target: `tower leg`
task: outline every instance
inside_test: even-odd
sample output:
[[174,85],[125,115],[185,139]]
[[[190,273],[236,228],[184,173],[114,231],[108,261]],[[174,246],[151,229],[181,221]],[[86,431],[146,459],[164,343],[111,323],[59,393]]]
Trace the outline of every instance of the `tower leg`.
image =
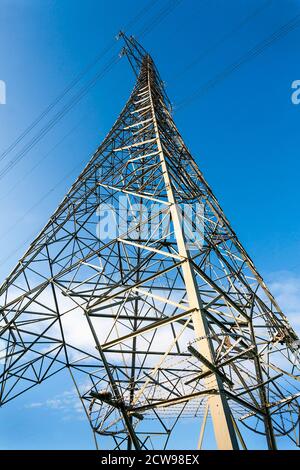
[[[209,336],[209,330],[205,315],[202,308],[202,304],[193,267],[182,229],[181,214],[176,202],[162,145],[153,102],[152,89],[152,80],[150,66],[148,68],[148,88],[154,126],[164,181],[168,199],[173,226],[179,254],[184,261],[182,265],[182,272],[190,308],[195,310],[192,316],[195,334],[197,338],[204,338],[201,342],[201,354],[213,364],[214,358],[212,346]],[[206,381],[207,388],[213,388],[217,391],[216,395],[210,396],[208,402],[212,418],[217,447],[220,449],[226,449],[231,450],[239,448],[235,431],[232,422],[230,409],[228,405],[227,400],[223,393],[223,386],[220,378],[213,374]]]

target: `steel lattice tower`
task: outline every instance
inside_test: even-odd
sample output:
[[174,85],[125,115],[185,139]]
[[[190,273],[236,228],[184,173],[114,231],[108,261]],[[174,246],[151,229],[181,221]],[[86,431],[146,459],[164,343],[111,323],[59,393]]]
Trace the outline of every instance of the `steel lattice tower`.
[[[1,405],[62,370],[69,372],[101,449],[163,449],[170,445],[177,429],[190,433],[191,446],[196,448],[213,435],[218,449],[254,448],[257,442],[254,433],[270,450],[290,439],[293,445],[299,446],[299,390],[298,339],[230,225],[177,130],[163,83],[151,57],[135,40],[120,33],[125,42],[124,50],[137,76],[136,84],[125,107],[109,133],[48,222],[2,285],[0,295],[2,353],[1,388]],[[130,229],[114,236],[109,241],[101,239],[101,207],[113,208],[120,219],[127,217],[126,204],[131,215]],[[188,227],[183,226],[183,204],[191,208]],[[188,229],[197,234],[192,247],[188,241]],[[193,425],[179,428],[186,420]]]

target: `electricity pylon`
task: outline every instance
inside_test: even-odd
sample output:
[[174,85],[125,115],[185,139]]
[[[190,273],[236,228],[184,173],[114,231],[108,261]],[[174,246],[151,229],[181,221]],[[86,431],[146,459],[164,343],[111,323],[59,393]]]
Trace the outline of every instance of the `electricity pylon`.
[[292,445],[299,446],[299,386],[298,339],[233,230],[177,130],[163,83],[151,57],[135,40],[120,33],[125,42],[124,50],[137,76],[135,87],[125,107],[107,136],[53,215],[1,287],[1,336],[2,342],[1,405],[64,369],[70,374],[98,444],[101,449],[159,449],[182,446],[182,436],[189,436],[189,447],[228,449],[286,446],[288,438]]

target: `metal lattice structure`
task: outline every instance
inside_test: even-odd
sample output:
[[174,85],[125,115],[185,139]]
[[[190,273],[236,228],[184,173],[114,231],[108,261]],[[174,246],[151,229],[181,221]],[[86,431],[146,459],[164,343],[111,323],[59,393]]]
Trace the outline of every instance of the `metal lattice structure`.
[[[124,50],[138,78],[129,100],[109,133],[53,215],[0,288],[2,354],[1,405],[6,403],[37,384],[63,370],[70,373],[100,448],[111,449],[163,449],[171,445],[173,436],[186,419],[199,424],[199,447],[206,442],[207,428],[211,437],[213,428],[216,448],[231,449],[255,447],[257,435],[270,450],[290,439],[292,445],[299,446],[299,367],[297,359],[298,342],[297,337],[242,246],[177,130],[163,83],[151,57],[134,39],[121,34],[125,42]],[[121,221],[127,204],[131,217],[130,229],[105,240],[101,239],[101,221],[103,204],[114,209]],[[188,228],[182,228],[182,204],[191,207]],[[191,446],[198,446],[193,426],[184,428],[184,433],[191,432]],[[188,229],[197,235],[192,246],[188,243]]]

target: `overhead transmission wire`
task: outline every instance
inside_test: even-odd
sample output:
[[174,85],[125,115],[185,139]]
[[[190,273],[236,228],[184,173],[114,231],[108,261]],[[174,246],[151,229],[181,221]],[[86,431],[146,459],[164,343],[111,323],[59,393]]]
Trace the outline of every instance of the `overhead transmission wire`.
[[[105,76],[108,71],[121,59],[117,56],[112,58],[102,71],[99,72],[74,96],[72,98],[62,109],[62,110],[55,114],[53,118],[40,130],[36,136],[31,139],[23,148],[0,172],[0,180],[2,180],[28,153],[53,127],[79,102],[96,84],[99,80]],[[174,7],[178,5],[183,0],[172,0],[167,4],[168,8],[161,10],[158,15],[151,19],[151,23],[147,29],[147,33],[156,26],[157,22],[161,20],[172,11]],[[143,12],[147,9],[144,7]],[[140,12],[139,18],[141,16]]]
[[[82,70],[57,96],[33,121],[17,138],[14,142],[12,142],[6,150],[0,154],[0,162],[13,150],[14,150],[19,143],[43,120],[58,103],[62,101],[65,96],[81,81],[83,77],[97,65],[102,58],[116,46],[116,40],[111,40],[103,50],[85,67]],[[131,27],[147,12],[159,1],[157,0],[150,0],[125,26],[125,30]]]
[[[144,35],[148,33],[172,11],[183,0],[172,0],[168,2],[168,8],[161,9],[151,20],[151,27],[144,28],[142,35]],[[39,200],[35,205],[28,210],[24,216],[22,216],[22,220],[47,197],[55,190],[57,186],[61,184],[69,175],[65,175],[62,180],[43,196]],[[0,261],[0,264],[2,264],[10,259],[28,240],[26,240],[22,245],[9,254],[6,258]],[[4,175],[0,171],[0,180],[13,168],[9,167],[8,171],[6,171]],[[144,7],[141,11],[139,15],[140,17],[142,12],[148,11],[149,8]],[[10,232],[19,222],[19,220],[9,228]],[[159,0],[155,0],[151,2],[152,6]],[[45,135],[44,133],[41,137],[37,136],[38,141]],[[80,93],[85,93],[85,88],[80,91]],[[53,127],[52,123],[53,119],[50,122],[51,128]],[[13,163],[13,167],[19,160]],[[73,107],[77,102],[71,105]],[[5,232],[2,237],[6,236]],[[132,20],[129,24],[133,24]],[[94,83],[95,77],[92,82]],[[117,58],[118,61],[121,58]],[[62,111],[64,112],[65,107]],[[26,155],[22,155],[22,157]],[[72,171],[74,171],[74,167]],[[71,104],[67,105],[70,106]]]
[[274,0],[266,0],[265,2],[245,17],[236,25],[229,31],[220,37],[217,41],[213,43],[209,46],[203,51],[202,51],[200,55],[193,60],[177,73],[175,80],[171,80],[169,83],[176,81],[188,71],[199,63],[202,59],[215,50],[226,41],[230,39],[241,29],[248,23],[253,20],[263,12],[267,8],[271,6]]
[[[83,69],[57,97],[23,132],[0,156],[0,161],[15,148],[20,141],[35,127],[67,94],[70,90],[76,86],[81,80],[96,64],[106,53],[114,47],[116,43],[115,41],[111,41],[109,45],[87,66]],[[56,149],[70,134],[74,132],[82,120],[66,134],[57,143],[52,149],[45,154],[43,158],[38,161],[25,175],[26,177],[33,172],[36,167]],[[129,28],[136,22],[158,2],[158,0],[152,0],[144,6],[137,15],[136,15],[126,24],[125,29]],[[0,197],[0,201],[10,194],[17,184],[14,184],[4,196]],[[19,182],[24,181],[24,173]]]
[[[180,73],[176,75],[176,80],[188,70],[195,66],[206,55],[215,49],[226,40],[233,36],[236,32],[262,12],[264,9],[272,4],[274,0],[267,0],[263,5],[253,11],[234,28],[229,32],[222,36],[219,40],[209,47],[194,60],[183,69]],[[110,46],[106,46],[108,47],[100,54],[72,81],[67,90],[69,90],[84,76],[86,72],[92,68],[95,64],[108,50]],[[48,152],[46,154],[38,163],[33,166],[31,170],[26,173],[25,177],[32,173],[42,161],[42,160],[50,155],[52,151],[56,149],[78,126],[75,126]],[[125,27],[125,29],[129,28],[135,22],[150,8],[148,3]],[[162,13],[163,14],[170,10],[170,5],[166,5],[168,6],[160,10],[156,16],[157,25],[160,19],[163,19]],[[0,201],[10,194],[16,186],[24,180],[24,173],[21,179],[2,197],[0,197]],[[140,34],[147,34],[147,31],[144,27]],[[159,0],[154,0],[152,6]],[[54,107],[54,103],[47,108]],[[42,114],[46,115],[46,111]],[[177,1],[175,5],[179,4]],[[33,127],[34,123],[30,126]]]
[[[291,20],[281,27],[271,35],[245,54],[236,62],[227,68],[226,68],[224,72],[220,74],[214,79],[210,80],[204,87],[201,87],[200,93],[204,90],[208,90],[217,84],[229,74],[233,72],[247,61],[263,52],[265,49],[297,27],[300,23],[300,13]],[[188,104],[187,99],[180,103],[180,104],[177,110]],[[188,98],[190,100],[196,98],[194,93],[193,96]],[[167,11],[165,8],[163,12]],[[197,92],[197,98],[199,93]],[[178,1],[175,3],[179,3]],[[147,29],[144,30],[147,31]]]
[[[241,58],[235,63],[226,69],[223,73],[218,75],[215,79],[211,80],[203,87],[201,87],[200,93],[204,90],[208,90],[215,85],[229,74],[233,72],[237,68],[251,58],[263,52],[263,50],[298,26],[300,22],[300,13],[287,23],[281,27],[274,33],[254,48],[249,51]],[[159,13],[156,18],[158,22],[163,11],[164,14],[169,13],[170,9],[165,9]],[[177,108],[177,110],[188,104],[187,98],[181,102]],[[188,100],[195,99],[195,93],[193,96],[188,98]],[[172,5],[180,3],[178,2],[174,2],[173,0]],[[143,30],[146,34],[147,29]]]
[[[218,75],[215,79],[209,81],[205,88],[203,86],[200,91],[206,90],[208,91],[211,87],[215,86],[223,77],[226,78],[226,76],[244,63],[251,58],[261,53],[265,48],[269,46],[274,42],[278,40],[282,37],[287,34],[298,26],[300,22],[300,13],[287,23],[281,27],[274,33],[262,42],[257,46],[249,51],[241,58],[235,63],[231,66],[226,69],[223,73]],[[184,100],[184,102],[180,103],[181,108],[185,105],[187,104],[187,100]],[[53,187],[49,193],[53,192]],[[177,110],[181,109],[177,107]],[[44,200],[44,197],[40,199]],[[194,99],[195,94],[192,98]],[[198,98],[198,92],[197,95]]]
[[[151,29],[156,25],[158,21],[163,19],[163,17],[167,15],[171,10],[170,6],[173,8],[177,5],[173,5],[174,3],[177,4],[179,3],[178,0],[175,2],[172,0],[169,4],[171,3],[171,5],[168,5],[168,8],[165,8],[160,11],[159,14],[152,18]],[[141,15],[144,11],[148,10],[148,5],[146,5],[140,13],[141,14],[137,15],[136,16],[133,20],[129,22],[127,26],[130,26],[137,18],[141,16]],[[64,138],[54,147],[55,149],[60,142],[65,139]],[[158,1],[158,0],[153,1],[155,2],[151,2],[152,5]],[[51,120],[48,125],[52,125],[52,124]],[[148,29],[147,27],[147,31],[150,31],[149,27]],[[70,131],[70,132],[74,131],[74,128]],[[69,135],[69,133],[65,136],[65,137]]]
[[16,147],[50,112],[58,103],[62,101],[65,96],[72,90],[91,69],[99,62],[101,58],[115,46],[115,42],[111,40],[111,42],[99,55],[78,74],[63,90],[41,113],[18,137],[0,156],[0,162],[10,153],[16,148]]
[[22,176],[10,186],[8,191],[0,197],[0,202],[6,198],[9,195],[24,182],[24,178],[26,178],[33,173],[36,168],[41,165],[41,163],[47,159],[63,142],[67,140],[70,135],[79,128],[80,124],[91,114],[87,113],[65,134],[64,134],[62,138],[58,140],[54,146],[44,154],[42,156],[29,170],[22,174]]
[[66,114],[94,87],[98,81],[104,77],[120,59],[120,57],[112,57],[103,69],[99,72],[83,87],[79,91],[63,108],[54,115],[50,120],[23,148],[0,172],[0,180],[2,180],[28,153]]
[[[248,60],[263,52],[263,50],[298,26],[300,21],[300,14],[299,14],[280,28],[274,33],[254,48],[249,51],[236,62],[227,68],[219,75],[205,84],[200,90],[184,100],[180,102],[176,109],[178,110],[189,104],[189,102],[199,97],[203,92],[207,91],[242,65]],[[142,29],[140,33],[142,35],[146,34],[166,15],[171,12],[173,8],[179,4],[182,0],[173,0],[163,9],[152,20],[152,24]],[[88,85],[92,85],[99,75],[99,73]],[[146,9],[145,7],[135,18],[138,18]],[[84,71],[76,77],[78,79],[84,75]],[[249,16],[252,17],[258,13],[258,10]],[[53,188],[46,194],[48,195],[53,192],[54,188]],[[85,93],[85,89],[81,89],[80,94]],[[90,64],[85,70],[89,69],[93,66]],[[52,109],[52,104],[45,109]],[[47,196],[43,196],[40,201],[41,202]],[[134,22],[136,20],[133,19],[129,24]],[[271,2],[266,2],[265,6],[270,3]],[[71,82],[75,83],[76,79]],[[249,20],[247,18],[244,23]],[[0,180],[2,176],[0,172]],[[52,127],[52,122],[49,123]],[[68,104],[71,105],[73,108],[73,104]],[[156,3],[155,1],[150,3]],[[73,87],[67,87],[70,89]]]
[[227,67],[215,77],[207,82],[189,96],[179,102],[175,108],[175,111],[178,111],[192,103],[195,100],[199,98],[216,86],[250,60],[258,56],[274,43],[282,38],[295,29],[300,25],[300,13],[299,13],[286,23],[279,28],[272,34],[260,42],[255,47],[248,51],[234,63]]
[[170,13],[184,0],[169,0],[169,2],[152,18],[150,24],[145,25],[137,32],[137,36],[140,38],[146,35],[156,26]]

